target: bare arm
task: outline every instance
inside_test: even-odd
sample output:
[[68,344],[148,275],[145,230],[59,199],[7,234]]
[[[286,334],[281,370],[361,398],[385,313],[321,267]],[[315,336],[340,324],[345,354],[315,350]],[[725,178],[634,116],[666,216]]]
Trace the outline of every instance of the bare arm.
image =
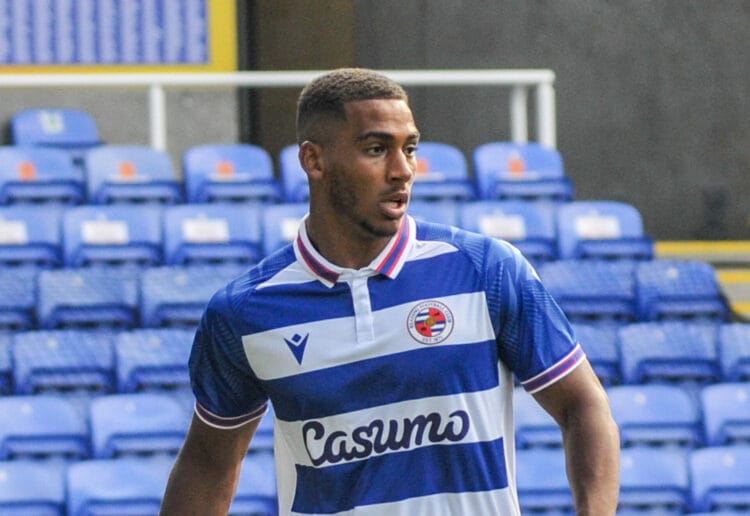
[[193,515],[200,516],[223,515],[227,514],[235,493],[240,471],[241,463],[248,450],[249,444],[260,422],[260,417],[236,429],[228,430],[213,428],[194,415],[188,433],[169,478],[161,509],[161,516],[182,516]]
[[566,457],[566,467],[576,506],[576,514],[580,516],[593,515],[598,516],[615,515],[619,491],[619,431],[612,418],[606,393],[587,361],[578,366],[570,375],[534,395],[535,399],[551,414],[561,427]]

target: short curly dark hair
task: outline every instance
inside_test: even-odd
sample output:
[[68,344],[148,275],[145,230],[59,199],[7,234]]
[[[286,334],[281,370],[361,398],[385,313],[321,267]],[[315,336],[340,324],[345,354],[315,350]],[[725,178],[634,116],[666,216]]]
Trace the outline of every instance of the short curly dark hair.
[[408,96],[406,92],[399,84],[380,73],[369,69],[361,68],[341,68],[327,73],[311,81],[302,91],[298,98],[296,124],[298,143],[311,139],[311,133],[314,127],[321,117],[331,119],[346,120],[345,103],[363,100],[380,99],[395,99],[408,101]]

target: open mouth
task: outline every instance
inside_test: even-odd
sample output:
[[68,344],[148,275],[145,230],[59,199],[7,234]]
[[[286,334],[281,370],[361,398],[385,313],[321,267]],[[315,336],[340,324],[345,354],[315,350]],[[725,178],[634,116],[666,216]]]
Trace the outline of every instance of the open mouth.
[[387,214],[391,217],[396,218],[402,217],[408,204],[408,193],[399,193],[387,197],[382,201],[382,205]]

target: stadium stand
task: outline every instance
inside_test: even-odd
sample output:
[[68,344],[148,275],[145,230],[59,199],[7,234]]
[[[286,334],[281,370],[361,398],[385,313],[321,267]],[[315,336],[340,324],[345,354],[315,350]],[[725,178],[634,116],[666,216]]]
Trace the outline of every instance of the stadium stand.
[[739,323],[729,323],[721,325],[719,332],[719,356],[723,374],[724,381],[746,381],[750,380],[750,324],[737,322]]
[[652,449],[652,448],[625,448],[621,452],[621,486],[618,510],[618,515],[630,512],[634,514],[647,514],[680,515],[690,509],[690,483],[688,474],[687,457],[684,450],[669,448]]
[[618,325],[573,323],[574,332],[601,382],[605,385],[619,384],[622,380],[619,352],[617,341],[617,335]]
[[452,226],[459,226],[459,217],[458,213],[460,203],[448,200],[444,201],[433,201],[415,200],[409,202],[408,213],[417,220],[427,221],[444,224]]
[[37,325],[36,310],[36,300],[37,296],[36,289],[38,271],[32,267],[18,267],[8,268],[0,267],[0,291],[2,295],[0,299],[0,331],[33,329]]
[[292,242],[296,238],[301,219],[308,213],[308,207],[307,203],[300,202],[298,203],[289,203],[270,206],[264,209],[262,215],[263,237],[263,252],[267,256],[288,243]]
[[24,146],[1,146],[0,151],[0,204],[4,205],[22,203],[26,204],[53,203],[68,205],[78,204],[85,201],[83,173],[74,167],[66,153],[58,149]]
[[707,446],[718,446],[738,444],[750,445],[750,382],[736,383],[725,382],[708,385],[702,388],[700,392],[700,400]]
[[564,455],[562,449],[553,449],[531,448],[516,451],[517,467],[517,487],[520,505],[523,513],[538,513],[560,515],[574,513],[574,507],[566,473]]
[[12,334],[8,332],[0,332],[0,395],[8,394],[12,392],[13,388],[12,380],[14,367],[12,360],[11,348],[12,342]]
[[42,460],[13,460],[0,462],[0,514],[7,516],[60,516],[64,514],[65,502],[65,467],[60,464],[51,464]]
[[517,448],[521,449],[543,447],[562,447],[562,434],[559,426],[554,420],[534,399],[531,394],[527,393],[522,387],[516,387],[514,397],[514,413],[516,429],[515,434]]
[[39,268],[54,268],[62,265],[61,238],[61,222],[64,209],[60,206],[50,205],[38,205],[32,206],[18,205],[0,207],[0,267],[29,266]]
[[746,514],[750,509],[750,477],[747,473],[750,469],[750,446],[714,446],[692,451],[689,456],[689,469],[691,480],[692,510],[697,511],[734,510]]
[[279,171],[284,193],[284,198],[287,203],[298,203],[307,202],[309,198],[309,186],[306,173],[302,168],[299,162],[298,153],[299,148],[297,144],[291,144],[282,148],[279,154]]
[[256,145],[244,144],[206,144],[192,147],[184,152],[182,161],[187,201],[191,203],[220,202],[248,202],[277,203],[284,199],[281,185],[274,175],[272,158],[265,149]]
[[118,333],[115,339],[114,349],[118,391],[124,393],[143,391],[166,391],[189,386],[188,361],[194,334],[194,329],[172,328],[157,328],[151,329],[140,328]]
[[230,507],[229,514],[248,514],[260,516],[274,516],[278,514],[277,503],[277,491],[275,477],[275,466],[273,454],[269,453],[250,453],[244,459],[235,497]]
[[469,173],[468,164],[461,150],[454,146],[443,142],[427,141],[419,141],[417,156],[417,169],[410,197],[415,200],[438,201],[473,201],[477,196],[474,182]]

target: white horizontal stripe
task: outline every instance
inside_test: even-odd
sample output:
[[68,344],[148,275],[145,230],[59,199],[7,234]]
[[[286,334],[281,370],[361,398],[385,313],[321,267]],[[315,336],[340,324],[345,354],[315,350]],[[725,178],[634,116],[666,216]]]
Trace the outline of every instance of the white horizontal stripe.
[[[422,348],[429,345],[468,344],[490,340],[495,338],[483,292],[444,297],[435,299],[450,309],[453,321],[450,334],[445,330],[447,338],[438,344],[423,344],[410,335],[407,324],[410,312],[424,300],[416,301],[373,312],[373,327],[374,339],[357,346],[355,321],[354,317],[337,318],[289,326],[242,337],[244,350],[257,376],[263,380],[270,380],[368,359]],[[284,339],[293,342],[296,334],[299,341],[307,336],[302,363],[298,363]]]
[[293,262],[287,267],[283,269],[263,283],[258,285],[256,289],[261,289],[269,287],[290,284],[295,284],[308,283],[313,281],[317,281],[317,277],[311,274],[309,270],[298,263],[300,262]]
[[[418,515],[441,516],[472,515],[520,516],[518,505],[512,492],[508,488],[494,491],[458,493],[445,493],[414,498],[397,502],[361,506],[351,510],[327,515],[328,516],[413,516]],[[291,514],[295,516],[302,516],[302,513],[284,513],[282,508],[282,514]]]
[[[325,435],[315,435],[313,431],[308,429],[307,434],[309,453],[305,446],[305,433],[303,429],[308,422],[301,421],[289,422],[277,420],[277,431],[286,436],[300,436],[300,439],[287,439],[286,443],[295,463],[307,466],[313,466],[312,458],[321,458],[326,439],[333,432],[339,431],[345,433],[336,438],[336,451],[344,444],[348,450],[358,447],[352,440],[352,434],[358,427],[366,427],[376,420],[382,421],[385,432],[382,441],[387,441],[390,420],[396,421],[398,430],[394,438],[399,440],[404,436],[405,420],[413,421],[415,417],[439,414],[441,423],[434,430],[443,431],[450,423],[454,432],[465,431],[465,435],[457,442],[464,443],[485,442],[495,440],[512,431],[512,427],[505,429],[503,415],[506,406],[511,411],[510,399],[513,391],[508,391],[504,397],[499,386],[485,391],[411,400],[347,413],[314,420],[325,428]],[[416,430],[412,430],[412,437],[408,450],[437,444],[449,445],[454,443],[449,440],[433,443],[427,438],[431,425],[427,423],[421,444],[416,443]],[[467,425],[459,418],[452,415],[457,411],[465,411],[468,415]],[[380,455],[394,452],[405,451],[401,450],[387,450]],[[372,438],[372,434],[367,434],[366,438]],[[371,457],[379,454],[373,451]]]

